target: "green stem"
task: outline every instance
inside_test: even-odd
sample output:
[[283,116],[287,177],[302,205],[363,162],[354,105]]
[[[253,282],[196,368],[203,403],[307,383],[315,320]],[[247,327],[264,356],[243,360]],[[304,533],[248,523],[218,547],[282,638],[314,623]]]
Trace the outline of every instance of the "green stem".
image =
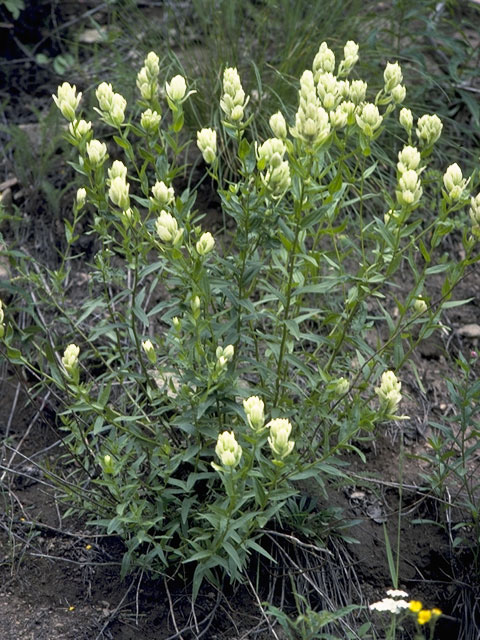
[[281,384],[283,381],[283,363],[285,352],[287,335],[288,333],[287,322],[289,318],[290,307],[292,298],[292,286],[298,238],[300,227],[300,222],[298,221],[295,228],[294,240],[290,254],[288,270],[288,278],[286,292],[286,304],[284,309],[283,320],[282,334],[276,372],[275,393],[273,403],[273,407],[277,406],[278,399],[280,394]]

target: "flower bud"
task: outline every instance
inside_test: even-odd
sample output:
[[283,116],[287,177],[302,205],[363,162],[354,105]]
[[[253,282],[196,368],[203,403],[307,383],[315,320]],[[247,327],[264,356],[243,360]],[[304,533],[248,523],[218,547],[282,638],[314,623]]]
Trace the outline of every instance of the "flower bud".
[[226,357],[222,355],[217,359],[216,366],[216,372],[220,372],[227,367],[228,361]]
[[159,58],[152,50],[147,56],[144,62],[146,70],[150,76],[158,76],[160,71],[159,66]]
[[231,345],[227,345],[223,350],[223,355],[228,359],[226,360],[231,361],[234,355],[234,346],[230,344]]
[[196,244],[196,250],[200,256],[204,256],[210,252],[214,248],[215,242],[214,238],[210,232],[204,232]]
[[85,205],[86,199],[86,189],[82,187],[77,190],[76,199],[76,206],[79,211]]
[[237,442],[233,432],[225,431],[218,436],[215,452],[223,466],[234,468],[239,464],[242,454],[242,448]]
[[443,177],[444,184],[449,200],[453,201],[461,199],[467,185],[467,181],[463,177],[462,172],[458,164],[454,163],[448,167]]
[[200,299],[198,295],[192,297],[190,303],[190,307],[195,318],[198,317],[201,305],[201,303]]
[[406,87],[403,85],[398,84],[400,85],[398,85],[392,89],[391,94],[393,99],[396,104],[400,104],[405,100],[406,94]]
[[80,350],[79,347],[74,344],[69,344],[66,348],[63,356],[61,360],[66,372],[70,375],[74,373],[78,366],[78,358]]
[[120,178],[125,181],[127,176],[127,168],[124,163],[116,159],[112,164],[111,168],[108,169],[108,175],[111,181],[116,178]]
[[341,111],[345,113],[347,117],[347,124],[353,124],[355,121],[355,113],[356,107],[353,102],[349,100],[344,100],[346,101],[341,102],[339,106],[337,107],[337,111]]
[[123,211],[128,209],[130,205],[129,194],[129,185],[122,176],[118,176],[112,179],[109,190],[109,196],[113,203],[119,207]]
[[65,82],[60,86],[58,86],[57,95],[52,95],[52,98],[64,117],[72,123],[75,119],[75,112],[79,105],[81,99],[82,93],[76,94],[76,86],[71,86],[69,83]]
[[341,377],[333,381],[334,385],[334,389],[335,395],[339,396],[338,397],[342,396],[347,393],[350,387],[350,383],[345,377]]
[[216,370],[220,372],[226,367],[229,361],[231,361],[234,355],[234,345],[228,345],[224,348],[218,346],[216,350],[216,356],[217,360],[216,365]]
[[114,92],[111,84],[104,82],[102,82],[96,90],[96,95],[99,106],[101,110],[106,112],[110,111],[111,106],[113,101]]
[[331,125],[335,129],[340,129],[346,126],[348,122],[348,113],[345,108],[344,109],[342,105],[346,103],[342,103],[337,106],[335,110],[330,111],[329,116]]
[[201,131],[197,132],[197,145],[202,154],[204,160],[207,164],[211,164],[215,161],[217,150],[217,136],[216,131],[210,128],[203,128]]
[[141,95],[144,100],[152,100],[156,95],[158,88],[158,83],[154,80],[149,78],[147,71],[144,66],[137,75],[136,84],[140,91]]
[[402,398],[401,393],[401,383],[397,378],[393,371],[387,371],[382,374],[380,386],[374,389],[379,399],[381,408],[388,416],[394,417],[398,409],[398,406]]
[[244,109],[242,105],[235,105],[231,111],[230,115],[230,119],[234,122],[238,122],[242,120],[244,116]]
[[361,80],[355,80],[350,83],[349,88],[349,97],[352,102],[356,105],[358,105],[364,101],[366,96],[367,87],[367,83]]
[[391,93],[393,89],[402,83],[403,77],[400,65],[396,62],[394,63],[387,63],[386,67],[384,71],[384,80],[385,86],[384,88],[386,93]]
[[181,319],[176,316],[172,318],[172,324],[174,328],[177,332],[180,332],[181,328]]
[[162,181],[157,181],[152,188],[153,198],[150,199],[156,206],[163,207],[169,205],[174,201],[175,196],[173,187],[169,187]]
[[365,103],[360,112],[356,114],[356,122],[359,127],[367,137],[372,138],[375,132],[381,125],[383,118],[379,113],[377,106],[372,103]]
[[149,361],[153,364],[155,364],[157,358],[154,346],[150,340],[146,340],[142,342],[142,347]]
[[165,90],[168,97],[173,102],[180,102],[184,98],[186,91],[186,83],[185,78],[181,75],[175,75],[170,82],[171,83],[166,82],[165,86]]
[[331,129],[327,112],[321,105],[315,89],[313,75],[311,71],[305,70],[300,80],[299,101],[299,107],[296,114],[295,125],[291,130],[291,134],[304,142],[309,146],[317,146],[323,143],[329,136]]
[[476,197],[471,196],[471,205],[469,211],[470,218],[472,223],[472,231],[476,236],[480,236],[480,192]]
[[348,74],[359,58],[358,52],[359,50],[359,45],[353,41],[350,40],[345,44],[344,49],[344,59],[345,60],[341,61],[339,72],[340,73]]
[[328,73],[323,73],[318,77],[317,86],[317,93],[321,100],[323,106],[326,110],[330,110],[334,108],[342,98],[341,90],[339,90],[337,80],[333,74],[326,72]]
[[137,75],[136,83],[141,95],[144,100],[151,100],[156,97],[158,89],[159,62],[159,58],[154,52],[150,52],[144,61],[144,65]]
[[421,117],[417,122],[416,132],[421,145],[426,146],[432,146],[437,141],[441,134],[443,125],[440,119],[437,115],[428,115],[428,114]]
[[132,217],[133,219],[133,224],[135,224],[135,219],[133,218],[134,214],[134,211],[130,207],[128,208],[123,210],[122,212],[122,216],[124,224],[128,226],[128,223],[132,221]]
[[285,119],[282,113],[279,111],[272,115],[269,120],[269,124],[275,137],[284,140],[287,136],[287,128]]
[[317,81],[317,77],[322,73],[332,73],[335,68],[335,56],[332,50],[328,46],[326,42],[322,42],[316,55],[314,59],[312,67],[315,77],[315,81]]
[[105,161],[107,153],[107,148],[105,144],[96,139],[94,139],[87,143],[86,148],[87,154],[89,158],[90,162],[93,166],[100,166]]
[[79,141],[83,139],[88,133],[91,129],[93,123],[82,120],[75,120],[69,124],[69,131],[73,137],[75,137]]
[[293,450],[295,443],[293,440],[288,440],[292,429],[292,425],[288,419],[278,418],[270,421],[267,426],[270,430],[270,435],[267,440],[276,460],[281,460],[289,455]]
[[236,68],[225,68],[223,76],[223,94],[220,103],[221,108],[229,119],[234,122],[238,122],[242,120],[244,115],[244,109],[249,100],[245,98],[245,94],[243,90],[238,72]]
[[399,121],[402,127],[406,130],[409,135],[411,131],[413,126],[413,116],[411,110],[406,108],[401,108],[399,115]]
[[142,127],[149,133],[157,133],[161,119],[161,115],[156,111],[152,111],[151,109],[148,109],[142,113],[140,122]]
[[117,93],[116,92],[113,96],[112,104],[108,112],[110,118],[111,124],[112,124],[118,127],[123,123],[125,116],[125,111],[127,103],[124,97]]
[[223,348],[220,346],[217,347],[216,352],[216,356],[217,360],[215,366],[215,370],[218,374],[222,372],[227,366],[228,362],[232,360],[234,353],[234,349],[233,345],[228,345],[227,347]]
[[155,224],[157,234],[163,242],[169,243],[176,245],[180,242],[183,235],[183,229],[178,229],[178,225],[176,219],[169,213],[164,210],[162,210]]
[[397,170],[401,174],[408,170],[417,170],[421,160],[421,156],[419,151],[415,147],[409,146],[405,146],[398,154]]
[[258,432],[264,428],[264,402],[257,396],[252,396],[243,401],[243,405],[249,426],[253,431]]
[[426,302],[423,298],[419,297],[417,297],[414,301],[413,305],[414,311],[418,314],[422,314],[426,312],[428,307]]
[[398,183],[398,187],[396,191],[397,199],[400,205],[412,206],[417,204],[423,192],[418,174],[415,170],[408,170],[401,174]]
[[[263,167],[271,164],[278,166],[282,160],[286,151],[286,147],[283,141],[277,138],[268,138],[263,144],[259,146],[256,143],[256,156],[260,166]],[[278,161],[275,159],[278,158]]]
[[[263,182],[269,191],[272,198],[277,199],[283,196],[288,188],[290,187],[291,179],[289,163],[286,161],[281,161],[277,166],[273,166],[273,161],[271,164],[271,168],[266,173],[261,175],[262,182]],[[272,160],[274,160],[276,156],[273,156]]]
[[102,462],[102,466],[104,473],[109,474],[113,474],[115,469],[113,460],[112,460],[111,456],[107,454],[108,455],[104,455]]

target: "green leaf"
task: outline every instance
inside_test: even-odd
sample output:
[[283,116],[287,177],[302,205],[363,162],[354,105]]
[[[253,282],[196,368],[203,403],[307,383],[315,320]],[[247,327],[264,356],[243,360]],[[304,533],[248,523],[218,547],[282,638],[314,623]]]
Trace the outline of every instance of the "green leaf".
[[224,539],[223,544],[223,548],[227,553],[234,563],[237,569],[241,572],[243,568],[243,564],[236,550],[230,542]]
[[182,110],[181,112],[177,112],[174,116],[173,129],[175,133],[176,133],[180,132],[183,127],[184,121],[184,114]]
[[427,264],[430,263],[431,259],[430,255],[424,243],[423,243],[422,239],[420,239],[418,245],[421,253],[424,259]]
[[238,150],[238,155],[241,160],[243,160],[246,158],[250,151],[250,145],[248,141],[245,137],[243,137],[240,143]]
[[445,309],[453,308],[467,304],[471,302],[475,299],[473,296],[472,298],[460,300],[456,300],[448,301],[442,304],[442,308]]
[[138,302],[132,309],[132,310],[134,314],[145,326],[149,326],[149,320],[147,315],[139,305]]
[[335,177],[330,183],[328,187],[329,193],[332,195],[339,190],[342,186],[343,181],[342,180],[342,175],[341,171],[338,171]]
[[251,540],[247,540],[244,544],[245,548],[249,548],[263,556],[270,561],[276,564],[278,561],[273,558],[269,553],[254,540],[250,539]]

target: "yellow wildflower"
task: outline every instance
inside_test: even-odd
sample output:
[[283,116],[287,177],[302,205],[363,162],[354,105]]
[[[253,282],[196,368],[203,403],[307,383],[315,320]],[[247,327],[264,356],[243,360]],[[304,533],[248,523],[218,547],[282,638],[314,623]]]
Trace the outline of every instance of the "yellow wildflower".
[[423,609],[418,612],[418,618],[417,616],[418,624],[423,625],[431,620],[432,615],[432,611]]

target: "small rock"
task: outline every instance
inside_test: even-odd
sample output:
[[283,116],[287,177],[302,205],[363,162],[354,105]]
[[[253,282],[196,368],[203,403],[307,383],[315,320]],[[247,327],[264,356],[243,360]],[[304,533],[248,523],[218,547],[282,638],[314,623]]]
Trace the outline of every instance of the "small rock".
[[470,338],[480,338],[480,325],[475,323],[471,323],[473,324],[468,324],[461,327],[457,330],[457,334]]

